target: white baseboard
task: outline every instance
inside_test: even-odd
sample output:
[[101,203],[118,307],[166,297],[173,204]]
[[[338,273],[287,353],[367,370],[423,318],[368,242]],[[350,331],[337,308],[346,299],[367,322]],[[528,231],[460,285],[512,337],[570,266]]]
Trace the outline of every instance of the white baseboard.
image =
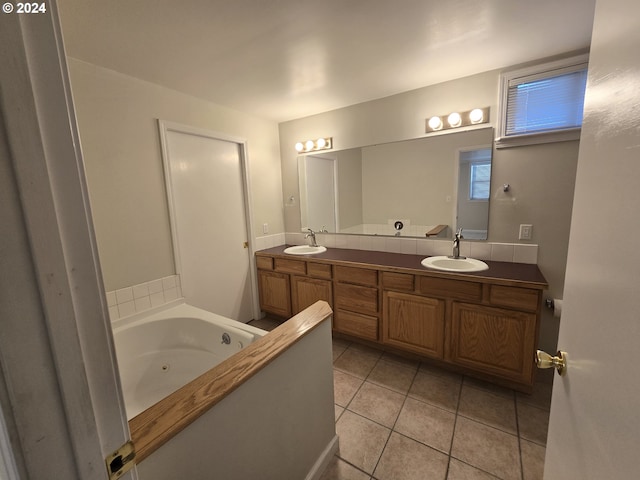
[[305,480],[319,480],[325,470],[333,458],[338,449],[339,444],[339,440],[337,435],[335,435],[321,454],[307,475]]

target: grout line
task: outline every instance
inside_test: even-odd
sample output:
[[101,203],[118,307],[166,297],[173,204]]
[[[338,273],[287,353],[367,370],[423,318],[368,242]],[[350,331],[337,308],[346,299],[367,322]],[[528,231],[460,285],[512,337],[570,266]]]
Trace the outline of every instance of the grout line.
[[518,407],[517,397],[514,392],[514,402],[516,421],[516,429],[518,445],[518,449],[520,464],[520,470],[521,478],[524,479],[524,470],[522,458],[522,445],[520,433]]

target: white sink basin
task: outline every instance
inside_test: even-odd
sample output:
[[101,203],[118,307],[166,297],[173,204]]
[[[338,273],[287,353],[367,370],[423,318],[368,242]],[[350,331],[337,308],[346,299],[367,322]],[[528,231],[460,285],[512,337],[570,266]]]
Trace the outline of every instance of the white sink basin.
[[456,272],[474,272],[486,270],[490,267],[483,261],[471,258],[459,258],[457,259],[446,256],[431,256],[433,257],[428,257],[422,260],[421,263],[425,267],[443,271]]
[[285,254],[298,255],[311,255],[321,253],[327,251],[326,247],[322,246],[298,245],[300,246],[294,246],[286,248],[284,251]]

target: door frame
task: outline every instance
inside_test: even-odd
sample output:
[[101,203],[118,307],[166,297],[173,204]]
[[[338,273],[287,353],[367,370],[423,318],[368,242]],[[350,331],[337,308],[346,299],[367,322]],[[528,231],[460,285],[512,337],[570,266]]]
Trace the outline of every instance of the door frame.
[[261,315],[259,303],[258,290],[257,270],[253,261],[255,254],[255,235],[253,222],[249,158],[247,142],[245,139],[214,131],[194,127],[174,122],[158,119],[158,126],[161,143],[161,149],[167,199],[176,273],[181,276],[182,271],[177,230],[177,224],[171,180],[171,171],[169,163],[169,155],[167,139],[168,132],[187,134],[234,143],[238,146],[243,190],[243,207],[248,246],[247,251],[249,258],[249,267],[251,283],[251,296],[252,310],[254,319],[259,319]]
[[[28,16],[4,15],[0,38],[0,59],[9,67],[0,71],[2,105],[0,131],[3,136],[2,167],[10,173],[3,178],[4,191],[11,200],[0,205],[0,216],[13,234],[5,237],[13,255],[3,259],[2,283],[11,300],[0,305],[4,327],[0,344],[0,402],[11,440],[11,448],[20,476],[44,478],[51,476],[103,480],[106,476],[105,457],[130,439],[92,219],[82,156],[57,8],[55,0],[48,2],[47,15]],[[138,478],[134,469],[120,478]]]

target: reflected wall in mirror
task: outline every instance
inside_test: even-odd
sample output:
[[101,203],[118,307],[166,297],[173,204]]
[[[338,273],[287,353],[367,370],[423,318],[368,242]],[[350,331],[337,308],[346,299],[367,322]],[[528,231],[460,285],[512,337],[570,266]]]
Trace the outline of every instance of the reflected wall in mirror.
[[450,237],[454,229],[463,228],[463,237],[470,239],[487,239],[493,132],[493,128],[483,128],[420,138],[416,139],[298,157],[301,221],[302,229],[335,233],[421,237],[429,236]]

